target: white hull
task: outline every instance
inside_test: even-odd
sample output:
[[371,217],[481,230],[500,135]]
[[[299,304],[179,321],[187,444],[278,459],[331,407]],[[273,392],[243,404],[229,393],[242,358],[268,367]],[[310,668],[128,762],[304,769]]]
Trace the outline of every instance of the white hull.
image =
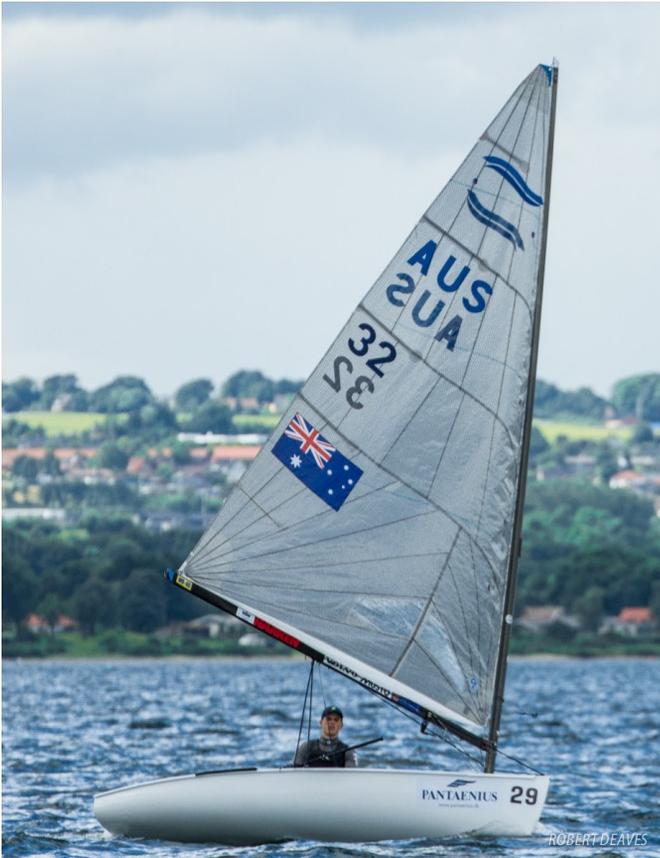
[[550,780],[545,776],[399,770],[306,768],[230,771],[169,778],[101,793],[94,798],[94,813],[106,830],[119,835],[187,842],[209,842],[231,845],[249,845],[298,839],[349,842],[441,837],[466,834],[529,836],[539,820]]

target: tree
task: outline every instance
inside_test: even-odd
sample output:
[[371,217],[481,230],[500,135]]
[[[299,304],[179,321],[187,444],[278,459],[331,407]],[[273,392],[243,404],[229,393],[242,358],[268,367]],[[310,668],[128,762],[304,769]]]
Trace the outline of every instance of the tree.
[[172,445],[172,459],[175,464],[179,466],[187,465],[192,461],[190,451],[190,446],[179,441],[175,441]]
[[656,629],[660,629],[660,579],[652,584],[650,604],[651,611]]
[[59,460],[52,451],[49,451],[41,464],[41,472],[50,476],[61,476],[61,469]]
[[178,426],[176,416],[172,410],[164,402],[153,402],[140,408],[138,413],[141,430],[153,433],[154,430],[163,430],[167,432],[172,432],[177,430]]
[[3,438],[3,445],[5,449],[18,447],[25,438],[30,437],[34,434],[32,428],[27,424],[19,421],[14,418],[10,418],[5,422],[3,422],[2,432]]
[[608,404],[606,400],[596,395],[590,388],[583,387],[575,391],[562,392],[559,399],[559,411],[564,413],[571,414],[582,417],[591,418],[599,420],[603,418]]
[[530,440],[530,455],[535,456],[544,453],[550,449],[550,445],[541,431],[536,426],[532,426]]
[[75,391],[70,393],[67,401],[63,408],[64,411],[70,411],[85,412],[89,411],[90,395],[86,390],[80,388]]
[[292,380],[284,378],[275,383],[275,394],[288,395],[294,395],[302,388],[304,381]]
[[132,568],[151,562],[149,553],[140,543],[137,534],[126,528],[124,522],[119,530],[110,529],[105,519],[102,526],[103,531],[95,535],[95,542],[105,559],[108,579],[122,581],[127,578]]
[[654,518],[654,508],[651,500],[623,490],[615,490],[578,481],[557,480],[528,483],[525,506],[525,520],[533,513],[540,515],[551,524],[558,537],[564,538],[566,529],[571,527],[577,512],[583,507],[601,509],[620,519],[626,527],[636,532],[630,539],[638,542],[641,536],[648,532],[650,525]]
[[553,416],[556,412],[556,403],[560,395],[560,391],[556,386],[541,379],[537,379],[535,386],[535,391],[533,409],[534,415],[538,417],[548,417]]
[[12,466],[12,474],[18,477],[25,479],[29,484],[36,480],[38,472],[38,464],[36,459],[30,456],[20,455],[15,460]]
[[639,421],[660,422],[660,373],[650,373],[632,376],[618,381],[613,388],[612,400],[620,416],[635,416]]
[[128,629],[139,632],[150,633],[166,622],[166,601],[162,576],[151,569],[140,568],[132,571],[127,580],[120,608],[122,624]]
[[604,442],[599,448],[596,458],[596,463],[598,467],[601,478],[603,482],[608,483],[611,477],[618,472],[619,468],[616,454],[614,452],[607,442]]
[[259,371],[254,370],[250,371],[246,370],[242,370],[232,375],[222,386],[222,395],[236,397],[254,397],[261,403],[272,402],[275,392],[275,386],[273,381],[265,376]]
[[42,392],[39,401],[39,407],[43,410],[50,410],[53,404],[58,397],[67,395],[69,397],[76,393],[82,391],[79,387],[76,375],[72,374],[60,374],[51,376],[45,379],[42,386]]
[[153,402],[153,395],[143,379],[133,376],[120,376],[108,384],[99,388],[90,395],[90,409],[104,413],[116,413],[137,411],[144,406]]
[[576,635],[576,632],[574,628],[566,623],[556,621],[549,624],[544,633],[550,638],[559,642],[568,642],[574,639]]
[[202,405],[189,421],[183,427],[186,431],[204,433],[209,432],[221,434],[231,432],[233,425],[231,413],[228,407],[223,403],[218,400],[210,400]]
[[178,409],[185,412],[194,412],[209,399],[213,390],[213,384],[209,379],[201,378],[189,382],[179,387],[175,394],[175,402]]
[[2,606],[3,622],[11,621],[15,625],[17,634],[21,634],[23,618],[33,609],[34,601],[34,595],[37,585],[37,580],[28,562],[6,545],[6,539],[3,548],[2,597]]
[[647,423],[640,423],[635,429],[632,437],[632,441],[637,444],[650,443],[654,443],[654,433],[652,428]]
[[62,612],[62,605],[58,596],[52,592],[48,592],[39,603],[37,607],[37,611],[43,618],[48,626],[50,633],[53,634],[59,617]]
[[604,615],[604,604],[605,590],[601,587],[595,586],[587,589],[582,596],[575,601],[574,608],[575,611],[582,621],[584,627],[590,631],[597,631]]
[[619,539],[623,525],[621,519],[604,510],[588,506],[582,506],[576,510],[565,536],[566,540],[580,548],[588,548],[592,546],[604,546]]
[[112,587],[107,581],[91,577],[80,586],[73,599],[73,612],[83,635],[95,635],[98,626],[112,626],[116,619],[116,598]]
[[7,383],[3,382],[2,387],[2,391],[3,409],[7,412],[14,412],[28,409],[35,402],[39,399],[40,394],[36,383],[31,379],[26,377],[22,377],[13,382]]
[[597,419],[602,419],[608,404],[606,400],[598,396],[589,388],[583,387],[575,391],[563,391],[554,385],[540,379],[536,381],[534,403],[534,414],[538,417],[557,417],[564,414]]
[[101,445],[96,455],[96,460],[100,467],[108,468],[117,471],[124,471],[128,463],[129,456],[121,447],[118,443],[110,441]]

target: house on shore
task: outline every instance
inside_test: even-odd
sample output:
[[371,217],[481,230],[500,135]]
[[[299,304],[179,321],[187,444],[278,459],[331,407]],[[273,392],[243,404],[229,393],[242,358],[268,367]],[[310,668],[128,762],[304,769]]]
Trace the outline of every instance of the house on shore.
[[599,630],[600,634],[613,633],[628,637],[642,637],[652,633],[654,626],[654,620],[650,607],[643,607],[629,606],[621,609],[618,615],[609,617],[604,620]]
[[526,606],[521,615],[517,620],[517,625],[535,634],[540,634],[546,632],[550,626],[561,625],[573,630],[578,630],[581,625],[578,618],[565,612],[564,608],[560,606],[545,605],[541,606]]

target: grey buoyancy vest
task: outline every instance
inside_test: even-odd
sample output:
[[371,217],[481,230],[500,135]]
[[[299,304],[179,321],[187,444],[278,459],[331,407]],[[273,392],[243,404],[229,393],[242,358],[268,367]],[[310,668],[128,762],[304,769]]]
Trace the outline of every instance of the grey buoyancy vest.
[[345,767],[345,752],[349,746],[338,740],[329,747],[330,743],[322,743],[317,739],[309,742],[307,749],[307,760],[305,764],[311,767]]

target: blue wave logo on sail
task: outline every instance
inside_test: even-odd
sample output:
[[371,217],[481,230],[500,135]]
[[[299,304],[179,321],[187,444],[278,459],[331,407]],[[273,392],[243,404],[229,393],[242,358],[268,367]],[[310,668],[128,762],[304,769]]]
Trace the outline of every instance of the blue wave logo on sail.
[[505,179],[510,185],[521,197],[525,202],[533,206],[539,206],[543,204],[543,198],[530,189],[520,172],[508,162],[501,158],[492,155],[484,156],[487,168],[492,169]]
[[470,190],[467,197],[468,207],[472,215],[480,222],[491,228],[512,242],[514,246],[524,250],[524,244],[519,232],[515,226],[511,223],[487,208],[481,203],[474,192]]
[[471,784],[476,782],[475,780],[471,780],[463,779],[458,778],[447,785],[448,788],[455,788],[466,785]]
[[296,413],[271,451],[290,472],[329,506],[338,511],[364,472],[322,436],[317,429],[300,414]]

